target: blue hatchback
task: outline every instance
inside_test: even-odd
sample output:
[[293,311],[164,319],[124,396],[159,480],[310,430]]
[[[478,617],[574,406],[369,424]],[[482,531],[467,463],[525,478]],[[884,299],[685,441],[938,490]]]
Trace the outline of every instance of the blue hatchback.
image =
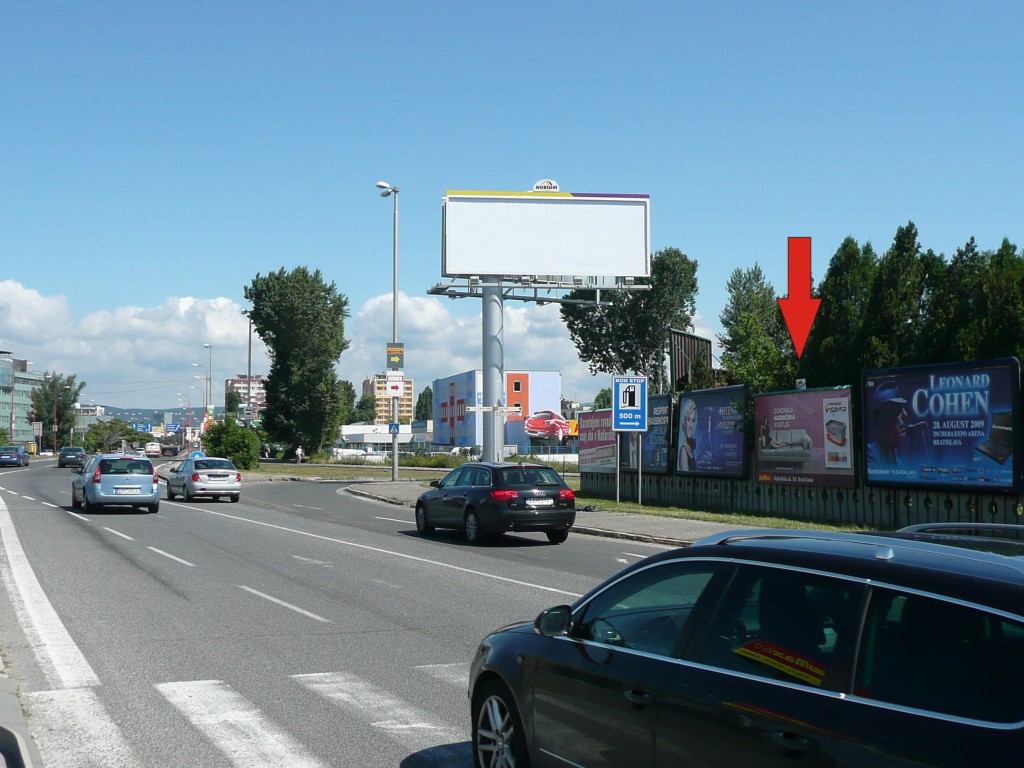
[[72,508],[84,507],[86,512],[95,512],[106,505],[122,505],[136,507],[146,507],[150,513],[158,513],[160,496],[159,479],[151,462],[148,458],[118,454],[96,454],[89,458],[82,469],[72,475]]

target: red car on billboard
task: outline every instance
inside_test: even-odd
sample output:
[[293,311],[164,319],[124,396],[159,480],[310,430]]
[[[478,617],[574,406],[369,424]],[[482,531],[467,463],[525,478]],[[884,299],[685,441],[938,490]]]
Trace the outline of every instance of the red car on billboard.
[[532,439],[539,440],[553,440],[561,443],[571,432],[571,424],[558,413],[548,410],[541,410],[533,413],[526,421],[524,428],[525,434]]

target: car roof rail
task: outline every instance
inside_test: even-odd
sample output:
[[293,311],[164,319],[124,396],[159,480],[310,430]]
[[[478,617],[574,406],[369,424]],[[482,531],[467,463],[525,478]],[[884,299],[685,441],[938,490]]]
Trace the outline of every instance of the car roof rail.
[[951,534],[962,535],[981,535],[985,533],[1012,533],[1019,538],[1024,531],[1024,526],[1004,523],[975,523],[953,522],[936,522],[911,525],[898,529],[897,533]]

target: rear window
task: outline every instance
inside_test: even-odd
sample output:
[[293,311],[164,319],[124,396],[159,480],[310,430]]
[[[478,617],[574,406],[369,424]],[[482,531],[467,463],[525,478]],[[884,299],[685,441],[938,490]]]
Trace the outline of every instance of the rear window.
[[109,474],[118,475],[153,475],[153,468],[150,462],[136,458],[126,458],[108,459],[104,459],[100,461],[99,469],[101,474],[105,475]]
[[563,486],[563,481],[556,471],[548,467],[515,467],[503,469],[503,482],[506,487],[519,487],[550,486],[559,487]]
[[193,467],[197,470],[236,470],[235,466],[230,461],[222,459],[206,459],[202,460],[196,460]]

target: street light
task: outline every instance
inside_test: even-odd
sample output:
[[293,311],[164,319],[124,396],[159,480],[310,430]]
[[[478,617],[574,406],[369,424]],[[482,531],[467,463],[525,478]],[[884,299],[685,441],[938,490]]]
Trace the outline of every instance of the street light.
[[0,355],[11,355],[10,359],[11,381],[10,414],[9,431],[10,443],[14,444],[14,430],[15,424],[14,405],[15,395],[14,391],[15,377],[15,364],[13,356],[13,352],[5,350],[0,350]]
[[199,367],[203,369],[205,376],[203,377],[195,376],[194,378],[204,380],[203,395],[204,408],[203,417],[205,421],[208,404],[207,394],[209,378],[209,368],[202,364],[196,363],[192,363],[192,367]]
[[209,350],[209,358],[207,372],[207,385],[208,393],[207,397],[208,409],[215,412],[215,408],[213,400],[212,383],[212,352],[213,348],[212,344],[204,343],[203,346]]
[[[392,316],[393,324],[392,342],[397,345],[398,339],[398,315],[397,310],[398,300],[398,200],[399,188],[384,181],[378,181],[375,186],[383,191],[379,194],[385,198],[393,194],[393,271]],[[398,450],[399,440],[397,431],[392,436],[392,481],[398,480]],[[392,423],[397,425],[399,421],[399,398],[396,394],[392,399]]]

